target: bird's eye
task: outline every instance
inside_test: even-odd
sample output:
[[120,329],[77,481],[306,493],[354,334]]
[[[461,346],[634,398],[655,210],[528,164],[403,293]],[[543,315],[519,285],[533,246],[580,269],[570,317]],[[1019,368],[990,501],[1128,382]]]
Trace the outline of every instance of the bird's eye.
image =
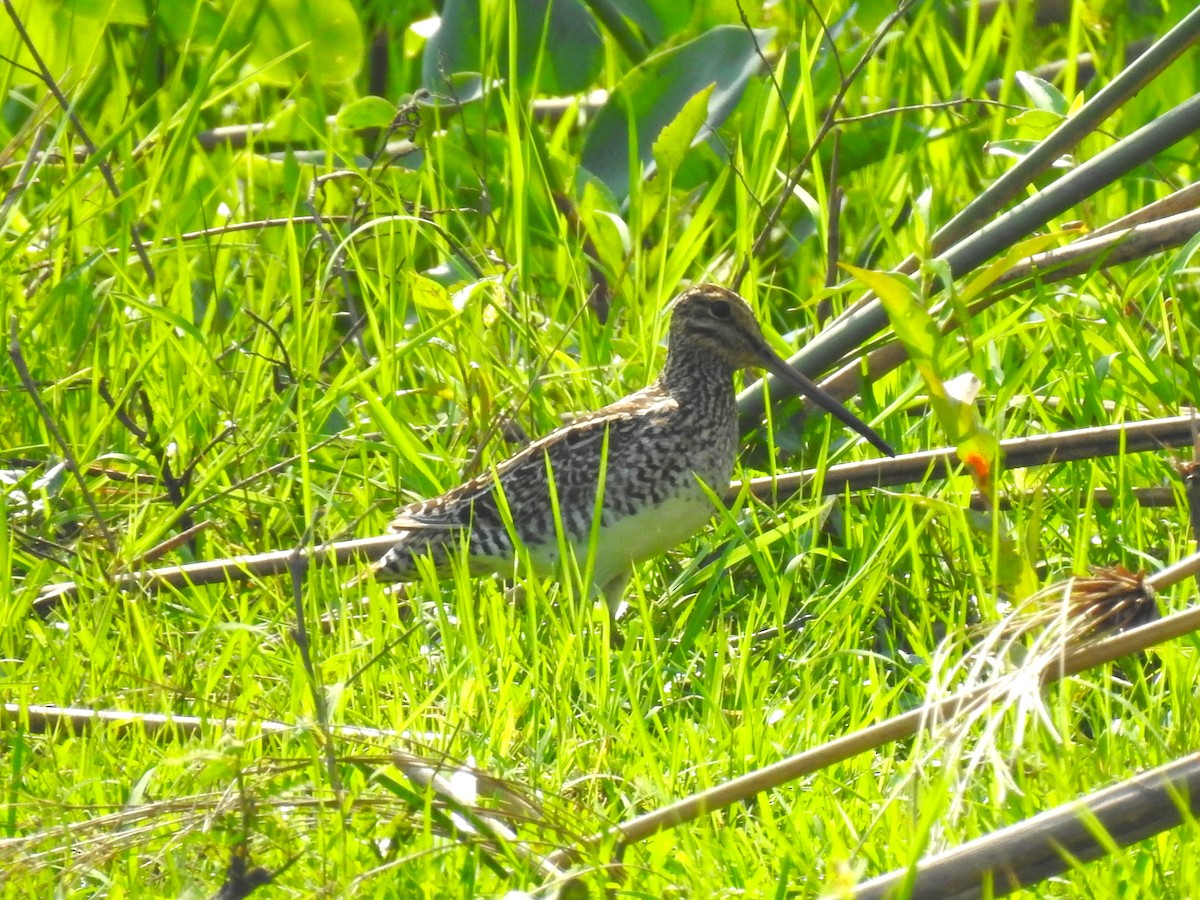
[[730,319],[731,311],[729,304],[723,300],[716,300],[711,303],[709,307],[711,315],[715,318],[721,320],[726,320]]

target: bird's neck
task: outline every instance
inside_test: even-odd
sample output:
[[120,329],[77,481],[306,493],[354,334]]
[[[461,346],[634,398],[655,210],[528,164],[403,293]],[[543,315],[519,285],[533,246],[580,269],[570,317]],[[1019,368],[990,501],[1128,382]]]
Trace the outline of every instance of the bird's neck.
[[659,380],[660,385],[673,395],[681,405],[719,405],[723,407],[732,404],[734,399],[733,382],[733,370],[727,363],[709,350],[684,346],[669,346],[667,359]]

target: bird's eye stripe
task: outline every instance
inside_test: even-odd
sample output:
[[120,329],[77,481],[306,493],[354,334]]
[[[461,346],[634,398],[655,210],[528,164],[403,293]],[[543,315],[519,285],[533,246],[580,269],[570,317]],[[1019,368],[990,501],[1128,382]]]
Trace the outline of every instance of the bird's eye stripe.
[[741,329],[737,329],[734,334],[730,333],[728,326],[723,325],[719,325],[713,322],[706,322],[701,320],[694,323],[691,330],[694,335],[702,335],[710,337],[726,345],[736,335],[741,335]]

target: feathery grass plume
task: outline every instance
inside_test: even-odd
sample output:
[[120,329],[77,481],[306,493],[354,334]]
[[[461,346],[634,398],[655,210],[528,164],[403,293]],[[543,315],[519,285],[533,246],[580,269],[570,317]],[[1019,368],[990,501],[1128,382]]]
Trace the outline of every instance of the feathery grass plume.
[[999,797],[1009,790],[1019,790],[1010,772],[1034,723],[1038,723],[1053,742],[1062,741],[1042,695],[1047,674],[1061,666],[1066,655],[1088,640],[1136,627],[1160,618],[1155,593],[1142,574],[1133,574],[1120,566],[1104,566],[1085,576],[1074,576],[1036,591],[1016,604],[994,626],[970,628],[959,637],[947,637],[932,658],[926,704],[932,706],[950,695],[990,686],[962,706],[947,713],[931,729],[920,731],[913,755],[917,760],[907,781],[893,792],[895,797],[916,785],[932,771],[947,801],[946,813],[953,818],[962,814],[968,785],[989,768]]

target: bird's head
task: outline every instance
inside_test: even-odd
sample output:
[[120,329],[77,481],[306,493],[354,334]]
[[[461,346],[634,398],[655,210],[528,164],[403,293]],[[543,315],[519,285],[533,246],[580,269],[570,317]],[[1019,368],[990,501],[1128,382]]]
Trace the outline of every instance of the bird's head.
[[670,349],[699,349],[726,364],[730,370],[751,367],[764,368],[764,354],[775,356],[766,342],[756,318],[745,300],[732,291],[714,284],[700,284],[685,291],[673,302],[669,336]]
[[784,360],[768,344],[755,316],[746,301],[734,292],[714,284],[700,284],[686,290],[673,303],[669,335],[668,366],[671,353],[680,350],[689,355],[699,352],[714,357],[731,370],[753,367],[767,370],[822,406],[889,456],[896,453],[876,432],[846,409],[841,403]]

